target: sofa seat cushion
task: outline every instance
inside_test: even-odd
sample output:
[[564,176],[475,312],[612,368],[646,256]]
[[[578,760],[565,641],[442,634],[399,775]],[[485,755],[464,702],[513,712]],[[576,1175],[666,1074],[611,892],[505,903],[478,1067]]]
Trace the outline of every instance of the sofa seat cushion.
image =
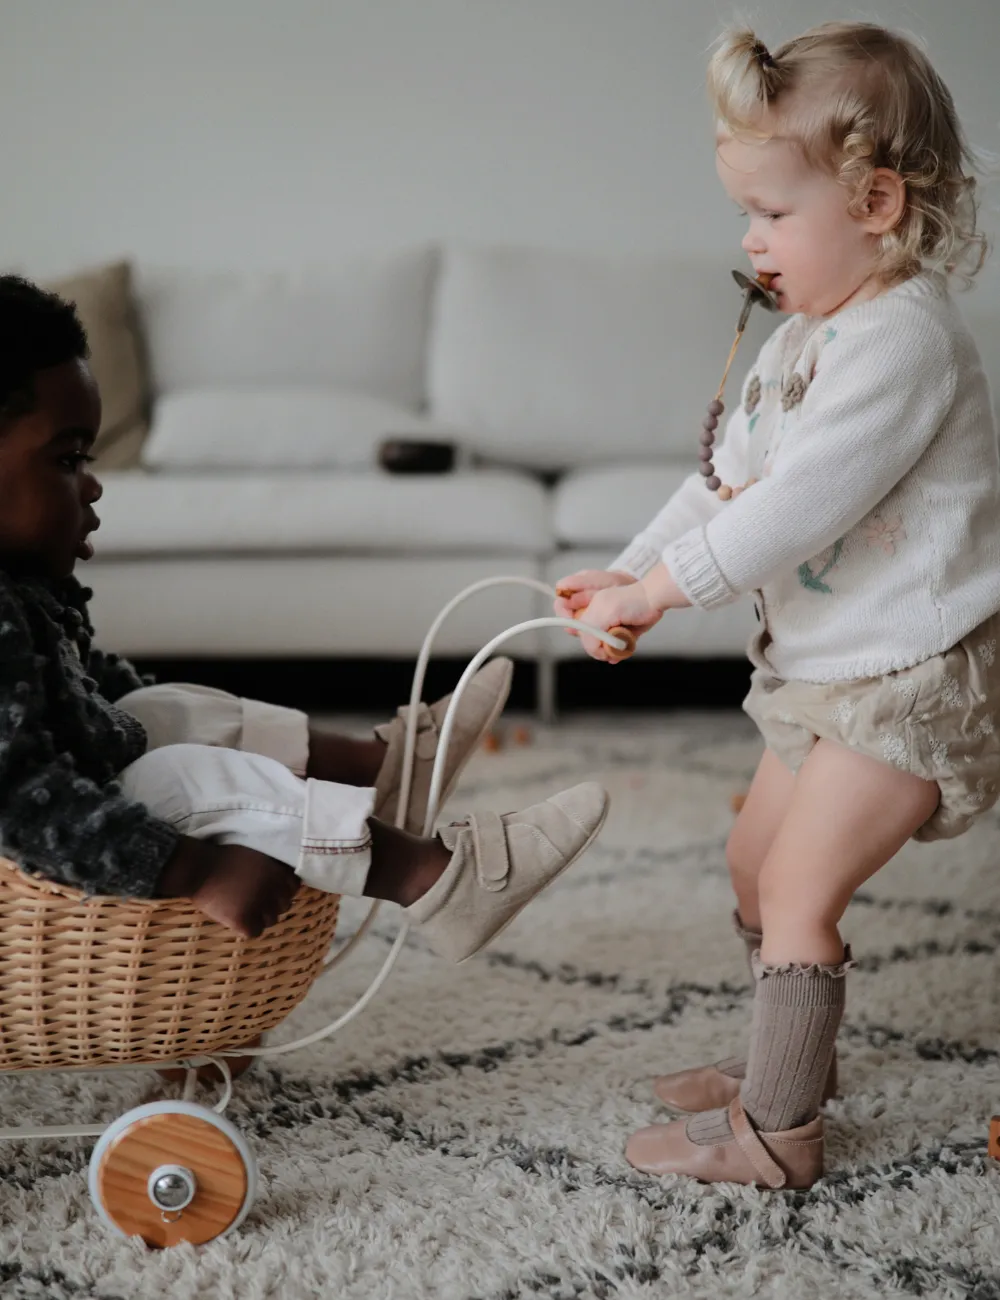
[[555,485],[553,504],[553,526],[558,546],[603,546],[621,548],[648,524],[691,472],[691,462],[657,460],[579,470],[568,474]]
[[549,499],[540,483],[526,475],[500,471],[471,471],[439,476],[394,476],[382,473],[190,474],[111,473],[103,477],[105,493],[97,507],[103,524],[95,539],[98,558],[126,555],[320,553],[347,551],[356,554],[506,553],[537,554],[552,550]]

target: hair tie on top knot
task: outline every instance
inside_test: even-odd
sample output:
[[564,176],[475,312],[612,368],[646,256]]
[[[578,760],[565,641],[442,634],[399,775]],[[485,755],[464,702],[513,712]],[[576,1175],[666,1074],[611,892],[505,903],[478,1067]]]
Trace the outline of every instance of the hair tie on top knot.
[[756,58],[763,69],[767,69],[776,67],[776,62],[765,44],[761,40],[756,40],[751,50],[752,56]]

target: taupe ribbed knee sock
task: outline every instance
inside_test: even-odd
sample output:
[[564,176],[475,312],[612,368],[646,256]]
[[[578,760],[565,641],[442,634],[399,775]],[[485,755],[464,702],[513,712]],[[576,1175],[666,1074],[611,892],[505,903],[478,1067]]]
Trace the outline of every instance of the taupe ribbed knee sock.
[[[811,1121],[818,1113],[844,1007],[846,974],[852,964],[850,949],[845,947],[844,962],[834,965],[802,965],[764,966],[756,958],[754,965],[756,983],[749,1056],[740,1095],[745,1111],[758,1131],[766,1133],[785,1131]],[[724,1141],[732,1136],[726,1109],[716,1109],[691,1117],[686,1130],[689,1139],[701,1145]]]
[[[744,926],[740,913],[737,909],[733,914],[733,923],[736,934],[745,945],[748,968],[753,979],[753,954],[760,948],[762,941],[762,932],[748,929]],[[741,1057],[731,1057],[716,1063],[716,1069],[733,1078],[742,1080],[746,1073],[746,1060]]]

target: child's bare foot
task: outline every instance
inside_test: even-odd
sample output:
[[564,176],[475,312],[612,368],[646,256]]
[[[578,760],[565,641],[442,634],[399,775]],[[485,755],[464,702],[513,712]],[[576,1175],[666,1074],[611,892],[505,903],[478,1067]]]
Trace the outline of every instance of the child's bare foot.
[[243,846],[217,844],[183,837],[180,846],[162,874],[157,892],[162,897],[188,897],[196,908],[212,919],[248,938],[255,938],[275,923],[291,904],[300,882],[292,868],[267,855]]

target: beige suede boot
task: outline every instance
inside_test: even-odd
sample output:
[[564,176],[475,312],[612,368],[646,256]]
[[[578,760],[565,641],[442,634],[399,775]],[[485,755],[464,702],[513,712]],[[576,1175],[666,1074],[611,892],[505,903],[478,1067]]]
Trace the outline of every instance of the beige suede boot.
[[607,816],[610,798],[600,785],[590,782],[575,786],[525,810],[502,815],[490,812],[474,814],[463,821],[441,828],[438,836],[453,855],[442,876],[423,896],[405,910],[409,918],[435,952],[455,962],[463,962],[490,944],[533,898],[574,863],[595,840]]
[[[475,675],[463,692],[452,729],[439,804],[443,807],[456,785],[465,766],[483,741],[503,709],[509,693],[513,674],[513,662],[508,658],[501,656],[488,661]],[[421,704],[419,710],[411,793],[404,829],[412,834],[423,835],[432,775],[442,727],[452,698],[450,694],[431,705]],[[386,743],[386,753],[375,783],[376,796],[375,815],[381,820],[394,824],[399,799],[406,729],[409,707],[402,706],[390,722],[376,727],[374,734]]]

